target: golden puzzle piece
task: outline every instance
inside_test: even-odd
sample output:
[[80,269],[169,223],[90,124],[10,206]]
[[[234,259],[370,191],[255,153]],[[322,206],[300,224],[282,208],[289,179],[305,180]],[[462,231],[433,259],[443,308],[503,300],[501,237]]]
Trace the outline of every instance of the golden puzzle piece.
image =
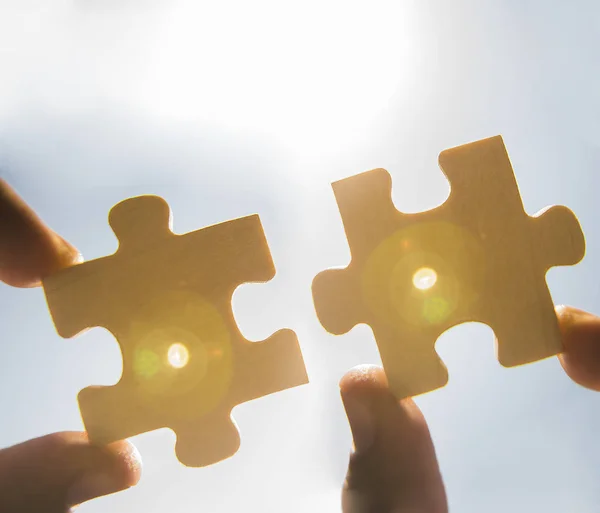
[[169,228],[170,210],[165,201],[155,196],[143,196],[122,201],[110,211],[109,222],[120,243],[115,254],[66,269],[44,280],[44,288],[50,310],[59,334],[67,339],[89,327],[103,326],[113,334],[121,347],[123,362],[122,378],[115,386],[91,386],[79,392],[79,403],[85,426],[92,442],[107,443],[163,427],[170,427],[177,434],[176,453],[180,461],[189,466],[206,466],[233,455],[240,446],[239,434],[231,418],[231,410],[237,404],[309,382],[295,332],[281,329],[263,342],[251,343],[240,334],[234,319],[231,304],[233,291],[244,282],[270,280],[276,273],[258,214],[233,220],[181,235],[174,234]]
[[513,172],[502,138],[497,136],[444,151],[440,154],[439,163],[451,186],[450,197],[440,207],[421,213],[407,214],[397,211],[391,200],[391,177],[385,169],[376,169],[334,183],[333,187],[352,255],[348,268],[327,270],[317,275],[313,283],[314,302],[320,322],[332,334],[344,334],[361,322],[371,325],[391,389],[398,398],[418,395],[444,386],[449,376],[434,347],[439,336],[451,327],[471,320],[488,324],[496,334],[498,360],[503,366],[510,367],[535,361],[560,353],[562,346],[558,324],[545,276],[551,266],[577,264],[585,254],[584,236],[575,215],[566,207],[552,206],[531,217],[525,213]]

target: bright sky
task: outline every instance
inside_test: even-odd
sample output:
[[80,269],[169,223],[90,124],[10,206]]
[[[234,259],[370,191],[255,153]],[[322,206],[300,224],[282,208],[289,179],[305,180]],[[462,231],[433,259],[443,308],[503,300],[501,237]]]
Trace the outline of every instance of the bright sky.
[[[336,382],[352,365],[380,362],[370,328],[361,325],[345,336],[329,336],[316,321],[309,286],[317,271],[346,264],[350,256],[329,182],[376,167],[386,167],[394,177],[394,200],[401,211],[420,211],[444,202],[449,189],[436,163],[442,149],[502,133],[529,213],[550,204],[564,204],[576,211],[587,237],[587,256],[578,267],[553,269],[548,276],[554,300],[600,313],[599,251],[600,131],[600,8],[594,0],[551,2],[547,0],[303,1],[200,1],[3,0],[0,5],[0,172],[55,229],[80,248],[87,260],[114,252],[117,242],[106,221],[110,206],[130,196],[153,192],[171,204],[176,233],[256,212],[260,213],[278,272],[272,283],[242,286],[234,296],[235,317],[247,338],[258,340],[285,326],[297,331],[312,383],[237,407],[233,412],[242,434],[242,447],[234,457],[206,469],[186,469],[173,456],[174,434],[165,430],[134,437],[146,463],[143,479],[137,488],[84,505],[80,512],[249,512],[274,513],[336,512],[351,441]],[[598,512],[600,397],[568,381],[555,358],[509,371],[495,362],[492,330],[483,325],[454,327],[436,345],[451,373],[448,387],[417,399],[430,424],[447,487],[451,511],[465,513]],[[75,395],[84,386],[117,382],[121,364],[118,345],[106,331],[97,328],[73,340],[62,340],[54,330],[41,290],[18,290],[0,286],[0,447],[54,431],[82,429]]]

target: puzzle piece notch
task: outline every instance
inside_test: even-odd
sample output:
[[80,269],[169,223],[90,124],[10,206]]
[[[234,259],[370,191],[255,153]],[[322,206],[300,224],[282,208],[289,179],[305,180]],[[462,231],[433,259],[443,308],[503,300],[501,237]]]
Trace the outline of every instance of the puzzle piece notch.
[[[496,212],[500,210],[505,211],[510,210],[516,214],[518,212],[526,215],[510,160],[501,136],[496,136],[442,151],[437,159],[440,168],[450,184],[450,195],[446,203],[446,208],[460,209],[465,208],[467,214],[471,214],[471,206],[475,197],[480,204],[485,204],[486,208],[478,211],[479,215],[493,219],[497,218]],[[515,216],[517,223],[519,218]]]
[[[290,330],[280,330],[264,341],[251,343],[242,336],[233,317],[231,298],[236,287],[248,281],[265,281],[273,277],[275,270],[259,216],[249,216],[181,235],[172,234],[169,227],[170,211],[165,201],[156,197],[138,197],[121,202],[111,210],[109,221],[121,244],[115,254],[66,269],[44,280],[47,301],[57,329],[61,335],[73,336],[86,327],[104,326],[116,337],[123,355],[123,373],[117,385],[106,387],[88,387],[80,392],[79,399],[83,420],[91,440],[106,443],[162,427],[170,427],[177,435],[176,453],[181,462],[191,466],[204,466],[231,456],[239,447],[239,435],[230,418],[232,409],[236,404],[302,384],[308,381],[296,335]],[[188,359],[184,365],[173,365],[168,356],[174,344],[185,347]],[[213,439],[197,439],[203,433]]]
[[[336,182],[333,186],[353,258],[347,268],[323,271],[313,281],[313,295],[318,318],[328,331],[341,335],[362,321],[372,327],[391,386],[398,397],[419,394],[444,386],[448,373],[434,350],[436,339],[450,327],[469,321],[483,322],[491,326],[497,336],[498,358],[502,365],[511,366],[527,363],[558,353],[562,348],[558,325],[544,275],[551,266],[576,264],[585,252],[583,233],[574,214],[564,207],[552,207],[531,218],[525,213],[509,159],[500,136],[443,151],[438,160],[451,185],[450,197],[443,205],[422,213],[408,214],[396,211],[391,198],[391,179],[386,170],[378,169]],[[418,290],[412,279],[420,269],[433,270],[437,280],[431,290]]]

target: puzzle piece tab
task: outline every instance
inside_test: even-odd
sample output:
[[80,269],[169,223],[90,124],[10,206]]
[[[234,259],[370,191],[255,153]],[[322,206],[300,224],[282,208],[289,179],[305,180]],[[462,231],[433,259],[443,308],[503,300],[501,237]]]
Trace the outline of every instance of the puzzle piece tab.
[[383,169],[377,169],[335,182],[333,187],[351,251],[351,261],[347,268],[322,271],[313,281],[313,296],[318,317],[325,329],[334,334],[345,334],[357,324],[366,323],[372,327],[392,392],[399,398],[417,395],[444,386],[448,378],[447,371],[433,347],[439,336],[451,327],[471,320],[488,324],[496,334],[498,361],[507,367],[533,362],[560,353],[562,346],[557,320],[545,276],[551,266],[576,264],[584,257],[585,248],[584,237],[578,221],[571,211],[561,206],[550,207],[531,217],[525,213],[509,158],[501,137],[497,136],[444,151],[439,158],[440,166],[450,183],[451,191],[448,200],[437,208],[417,214],[400,213],[391,201],[391,176]]
[[308,379],[296,336],[291,330],[280,330],[262,342],[251,343],[242,336],[234,320],[231,303],[234,290],[244,282],[264,282],[274,277],[275,270],[259,217],[254,215],[222,223],[182,235],[176,235],[169,229],[170,209],[165,201],[156,196],[143,196],[122,201],[111,210],[108,221],[119,240],[119,249],[112,255],[68,268],[45,279],[43,285],[53,320],[60,335],[69,338],[89,327],[101,326],[109,330],[119,342],[123,358],[123,375],[117,385],[88,387],[79,393],[79,403],[84,423],[92,441],[107,443],[163,427],[170,427],[177,435],[176,452],[180,461],[189,466],[205,466],[234,455],[240,444],[238,431],[231,419],[231,408],[243,402],[306,383]]

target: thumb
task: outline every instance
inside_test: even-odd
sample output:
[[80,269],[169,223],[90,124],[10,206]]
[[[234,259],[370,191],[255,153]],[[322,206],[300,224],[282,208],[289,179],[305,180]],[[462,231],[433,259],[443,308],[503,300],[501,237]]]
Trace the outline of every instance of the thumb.
[[558,306],[557,313],[563,338],[564,352],[559,356],[559,360],[567,374],[577,383],[592,390],[600,391],[600,318],[594,315],[572,307],[564,306]]
[[417,405],[410,398],[398,402],[389,389],[383,368],[362,366],[353,369],[346,374],[340,383],[341,393],[354,439],[355,450],[351,457],[342,495],[343,513],[448,513],[446,496],[434,448],[427,424]]
[[141,460],[139,454],[133,445],[126,441],[116,442],[105,447],[94,446],[89,442],[85,433],[75,432],[64,432],[41,437],[0,451],[0,513],[16,513],[36,511],[42,513],[66,513],[73,506],[91,499],[129,488],[139,481],[141,470]]

